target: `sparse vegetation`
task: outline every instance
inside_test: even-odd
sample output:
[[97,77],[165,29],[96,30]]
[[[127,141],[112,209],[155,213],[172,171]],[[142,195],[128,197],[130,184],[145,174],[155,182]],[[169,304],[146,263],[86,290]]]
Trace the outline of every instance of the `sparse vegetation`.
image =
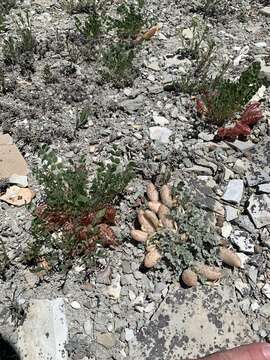
[[[10,262],[9,258],[7,254],[5,245],[2,239],[0,239],[0,277],[4,278],[5,276],[5,272],[8,267]],[[1,193],[1,189],[0,191]]]
[[6,30],[5,19],[7,14],[9,13],[12,8],[16,6],[16,0],[2,0],[0,4],[0,32],[1,32]]
[[238,80],[234,81],[220,77],[214,79],[207,90],[203,93],[202,98],[207,110],[206,116],[209,122],[219,125],[223,125],[225,121],[234,117],[248,102],[257,91],[263,82],[259,79],[260,67],[260,63],[255,62],[242,72]]
[[25,257],[27,261],[39,265],[42,259],[46,261],[50,269],[66,269],[73,264],[75,258],[79,257],[88,262],[101,251],[103,247],[116,246],[118,242],[110,225],[114,224],[116,211],[113,206],[117,197],[121,194],[133,176],[133,164],[129,163],[125,169],[121,169],[120,160],[113,156],[109,164],[99,164],[95,177],[90,184],[85,162],[83,158],[78,165],[71,163],[66,166],[59,162],[57,156],[46,148],[43,148],[42,167],[36,171],[36,176],[44,189],[45,197],[43,203],[37,206],[34,212],[34,218],[32,226],[32,232],[35,240],[30,246]]
[[88,121],[90,114],[90,109],[86,107],[87,108],[83,108],[81,111],[77,111],[76,116],[76,120],[74,133],[76,136],[77,131],[82,128],[85,127]]
[[104,53],[103,58],[103,62],[105,66],[104,74],[104,78],[112,81],[115,85],[120,87],[123,86],[127,86],[131,84],[135,74],[136,73],[133,64],[135,53],[134,49],[127,44],[123,43],[118,43],[113,45]]
[[65,11],[72,15],[74,14],[83,13],[89,13],[93,7],[95,0],[61,0],[60,3],[60,4]]
[[11,296],[6,296],[5,298],[8,303],[8,305],[3,307],[5,308],[3,310],[0,314],[1,318],[3,318],[6,322],[10,316],[12,322],[14,323],[16,327],[22,325],[23,321],[25,320],[26,314],[25,310],[22,305],[18,301],[21,294],[22,293],[18,293],[16,287]]
[[194,205],[192,199],[191,191],[180,183],[174,187],[173,192],[176,202],[171,212],[170,218],[176,223],[176,229],[169,229],[164,228],[154,234],[148,241],[148,245],[154,245],[162,255],[162,260],[159,267],[167,266],[173,270],[179,277],[184,269],[192,267],[195,263],[200,262],[213,265],[217,259],[217,254],[218,236],[208,218],[208,214]]
[[36,40],[33,34],[32,29],[30,17],[28,12],[19,14],[14,20],[16,27],[16,32],[15,36],[10,36],[4,41],[3,52],[4,56],[4,60],[7,65],[14,65],[18,64],[21,66],[22,70],[26,69],[33,70],[34,55],[36,44]]

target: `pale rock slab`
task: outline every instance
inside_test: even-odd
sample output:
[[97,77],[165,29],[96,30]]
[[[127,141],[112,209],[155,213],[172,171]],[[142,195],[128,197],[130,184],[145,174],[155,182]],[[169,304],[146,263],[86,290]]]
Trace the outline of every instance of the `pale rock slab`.
[[244,185],[243,180],[239,179],[232,179],[234,180],[230,180],[228,184],[225,192],[222,198],[225,201],[235,204],[239,204],[241,201],[243,194],[244,189]]
[[270,196],[265,194],[260,195],[256,195],[254,194],[250,197],[249,202],[248,211],[254,223],[257,228],[261,228],[265,226],[270,224]]
[[133,348],[131,348],[130,359],[135,360],[154,360],[167,359],[174,360],[183,359],[188,360],[200,358],[218,350],[225,349],[252,342],[252,335],[244,316],[240,311],[234,290],[227,286],[209,287],[205,286],[188,289],[188,290],[180,288],[172,291],[165,299],[149,323],[139,333]]
[[169,129],[165,127],[158,126],[154,126],[149,128],[151,141],[152,140],[154,140],[159,142],[163,144],[168,144],[170,140],[170,136],[171,136],[173,132]]
[[50,359],[57,360],[67,360],[68,358],[65,346],[68,335],[68,328],[66,319],[63,299],[58,298],[53,300],[33,300],[30,304],[27,312],[27,316],[22,326],[18,330],[18,346],[22,360],[46,360]]

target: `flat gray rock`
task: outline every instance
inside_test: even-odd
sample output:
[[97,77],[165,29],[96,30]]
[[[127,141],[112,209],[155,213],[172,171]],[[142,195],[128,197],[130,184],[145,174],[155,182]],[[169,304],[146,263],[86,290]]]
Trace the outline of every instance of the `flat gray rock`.
[[260,195],[256,195],[254,194],[250,197],[249,202],[248,211],[256,227],[259,228],[263,227],[270,224],[270,196],[265,194]]
[[165,127],[157,126],[152,126],[154,127],[150,127],[149,132],[150,130],[150,138],[153,140],[155,140],[163,144],[165,144],[169,143],[170,139],[169,139],[172,134],[172,131],[169,129]]
[[222,198],[225,201],[235,204],[239,204],[241,201],[243,194],[244,189],[244,185],[243,180],[239,179],[232,179],[234,180],[230,180],[228,184],[225,192]]
[[255,246],[248,233],[244,232],[245,231],[236,230],[230,237],[231,242],[237,246],[239,250],[240,251],[245,253],[250,254],[254,253],[254,248]]
[[261,9],[260,8],[260,13],[267,16],[270,16],[270,7],[268,6],[269,7],[265,7]]
[[68,331],[67,323],[65,315],[64,303],[63,299],[59,298],[54,300],[33,300],[28,309],[26,318],[23,324],[18,331],[18,348],[19,348],[22,360],[46,360],[50,359],[57,360],[64,360],[68,359],[65,347],[67,341]]
[[245,318],[239,309],[234,290],[227,286],[207,287],[209,286],[202,286],[185,290],[181,288],[172,291],[166,298],[147,326],[140,331],[134,344],[130,355],[132,360],[189,360],[198,358],[219,350],[229,348],[251,342],[251,332],[246,322]]

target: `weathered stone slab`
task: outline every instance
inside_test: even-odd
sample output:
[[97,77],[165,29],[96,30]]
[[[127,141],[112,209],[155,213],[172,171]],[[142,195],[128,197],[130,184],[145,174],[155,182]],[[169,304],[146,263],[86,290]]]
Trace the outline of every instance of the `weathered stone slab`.
[[17,145],[11,144],[2,144],[4,145],[0,145],[0,179],[12,177],[10,176],[15,175],[26,176],[27,174],[27,165],[23,157],[16,146]]
[[65,345],[67,340],[68,330],[64,309],[64,303],[63,299],[59,298],[54,300],[35,300],[30,304],[27,312],[27,316],[23,324],[18,331],[18,347],[20,351],[21,360],[46,360],[50,359],[57,360],[67,360],[67,353],[65,349]]
[[192,288],[187,290],[183,289],[174,290],[163,302],[160,307],[147,326],[141,330],[134,345],[131,355],[131,360],[158,360],[162,359],[171,360],[187,360],[196,359],[216,351],[229,348],[251,342],[251,332],[238,306],[233,288],[226,286],[211,287],[203,286],[202,287]]

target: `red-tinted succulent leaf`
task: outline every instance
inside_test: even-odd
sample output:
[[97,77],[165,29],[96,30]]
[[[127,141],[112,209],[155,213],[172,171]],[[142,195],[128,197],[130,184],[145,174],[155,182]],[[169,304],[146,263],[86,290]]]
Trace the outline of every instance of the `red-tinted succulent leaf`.
[[239,122],[246,125],[251,126],[257,123],[263,116],[260,106],[262,105],[258,102],[255,102],[248,105],[243,113],[240,118]]
[[109,205],[107,207],[106,205],[106,210],[104,218],[104,223],[108,224],[109,225],[114,225],[115,223],[116,213],[116,209],[113,207]]
[[119,243],[116,238],[116,236],[114,232],[110,226],[104,223],[103,223],[98,226],[99,232],[99,238],[102,243],[104,247],[112,246],[116,246],[120,244]]

